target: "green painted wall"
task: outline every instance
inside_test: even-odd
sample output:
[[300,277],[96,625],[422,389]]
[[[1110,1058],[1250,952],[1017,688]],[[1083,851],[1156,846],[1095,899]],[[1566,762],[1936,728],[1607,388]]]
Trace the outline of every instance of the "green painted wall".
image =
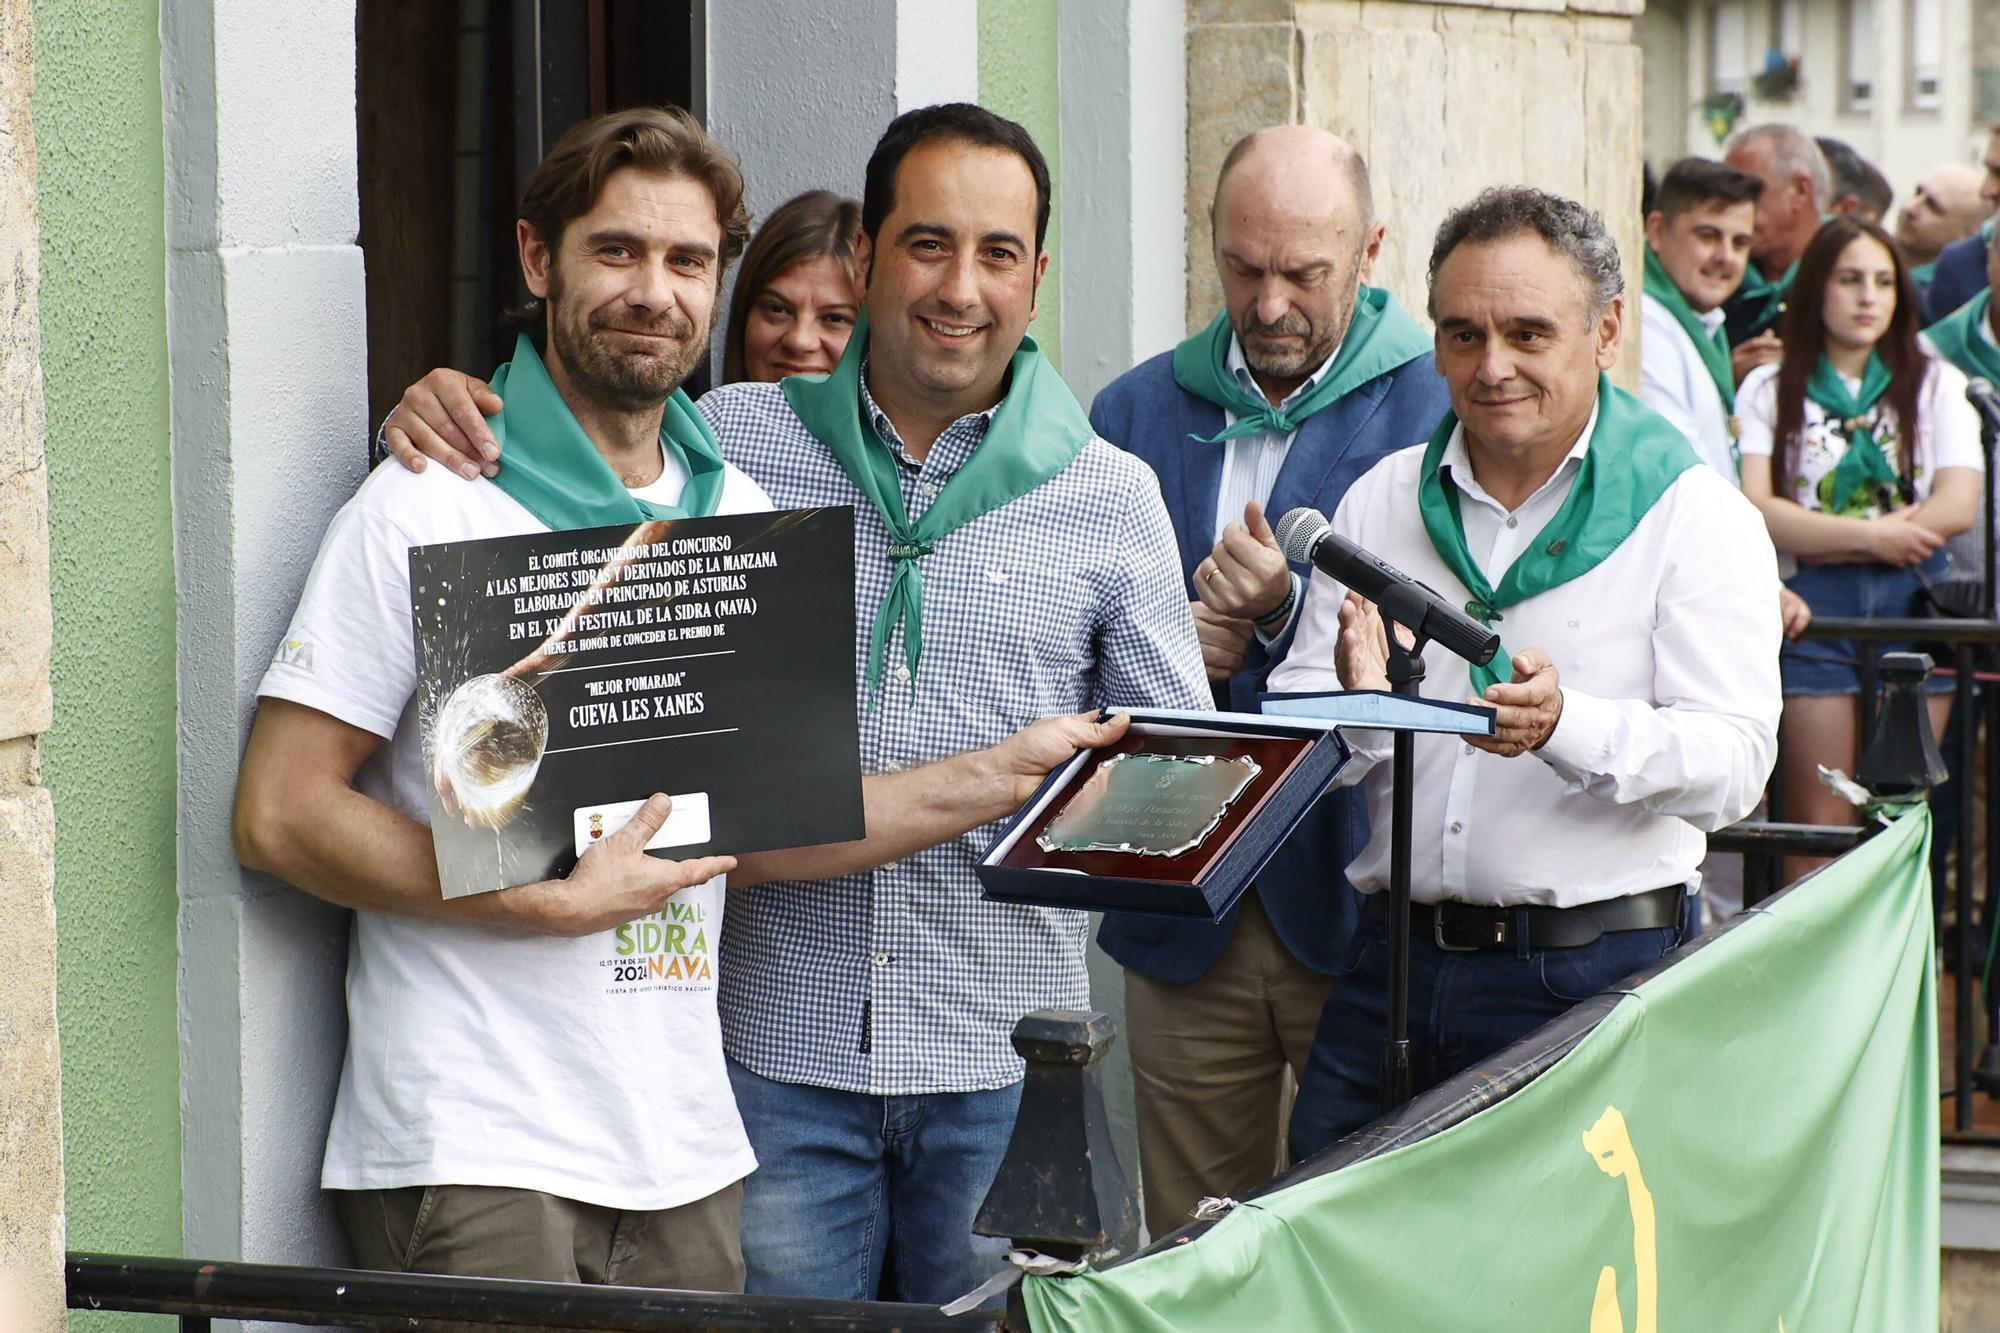
[[[177,1002],[175,578],[171,529],[159,13],[155,0],[35,0],[36,84],[33,106],[39,160],[40,294],[51,528],[55,717],[41,750],[57,810],[57,911],[69,1246],[178,1256],[182,1247]],[[166,1321],[85,1315],[76,1328],[130,1331]]]
[[980,0],[978,11],[980,102],[991,110],[1022,123],[1034,137],[1048,161],[1057,208],[1052,210],[1045,243],[1052,260],[1039,297],[1039,316],[1029,329],[1046,353],[1059,367],[1061,360],[1060,134],[1058,0]]

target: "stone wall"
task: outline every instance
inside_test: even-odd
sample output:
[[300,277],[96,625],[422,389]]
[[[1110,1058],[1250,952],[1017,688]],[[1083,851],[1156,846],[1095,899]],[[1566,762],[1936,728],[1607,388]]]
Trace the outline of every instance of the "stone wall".
[[[1208,216],[1217,169],[1230,144],[1245,132],[1272,123],[1300,122],[1326,128],[1353,142],[1371,164],[1376,208],[1388,231],[1375,279],[1421,316],[1429,241],[1448,210],[1491,184],[1526,183],[1578,198],[1600,212],[1621,242],[1629,297],[1635,304],[1641,277],[1641,65],[1631,26],[1642,0],[1470,0],[1188,0],[1188,329],[1202,326],[1220,305]],[[1626,353],[1615,376],[1636,386],[1636,316],[1628,324]]]
[[50,794],[40,783],[38,737],[51,723],[49,559],[38,309],[38,238],[35,207],[36,155],[31,112],[34,48],[29,0],[0,0],[0,293],[0,465],[0,718],[0,1156],[0,1325],[26,1332],[63,1327],[62,1262],[65,1240],[63,1212],[59,1049],[56,1027],[56,943],[53,895],[54,821]]

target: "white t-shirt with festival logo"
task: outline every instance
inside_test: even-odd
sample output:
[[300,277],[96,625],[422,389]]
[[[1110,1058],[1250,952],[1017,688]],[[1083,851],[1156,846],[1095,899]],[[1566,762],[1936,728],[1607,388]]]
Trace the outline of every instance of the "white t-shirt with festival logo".
[[[668,1208],[701,1199],[746,1175],[756,1164],[733,1099],[721,1048],[715,978],[724,886],[720,878],[678,893],[659,914],[584,938],[521,935],[491,927],[356,912],[347,971],[348,1044],[323,1164],[322,1186],[348,1190],[460,1183],[525,1188],[626,1211]],[[412,546],[546,531],[546,526],[492,482],[464,480],[435,465],[418,474],[385,464],[335,516],[259,695],[306,705],[388,740],[357,776],[357,789],[419,822],[429,823],[427,781],[415,700],[416,681],[407,556]],[[731,467],[718,512],[759,512],[772,508],[761,488]],[[669,458],[661,479],[632,493],[664,504],[677,502],[685,477]],[[662,773],[661,790],[683,789]]]

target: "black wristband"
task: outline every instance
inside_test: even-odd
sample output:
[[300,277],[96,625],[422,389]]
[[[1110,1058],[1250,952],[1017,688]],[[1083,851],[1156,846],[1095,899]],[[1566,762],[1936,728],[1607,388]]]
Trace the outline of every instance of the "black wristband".
[[1286,597],[1273,611],[1252,620],[1254,626],[1261,629],[1280,623],[1289,615],[1297,600],[1298,583],[1295,576],[1288,576],[1288,584]]

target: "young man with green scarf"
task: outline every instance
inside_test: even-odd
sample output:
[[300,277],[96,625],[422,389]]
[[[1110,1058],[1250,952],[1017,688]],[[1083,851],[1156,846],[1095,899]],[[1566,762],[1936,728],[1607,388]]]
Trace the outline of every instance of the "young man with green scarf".
[[643,853],[668,810],[655,795],[627,827],[590,850],[567,878],[444,901],[434,859],[410,612],[408,550],[420,544],[771,508],[766,493],[723,459],[713,430],[678,387],[705,351],[720,275],[748,235],[738,168],[685,112],[643,109],[590,119],[569,132],[527,181],[517,233],[523,273],[537,300],[511,361],[495,376],[506,405],[490,426],[509,463],[493,480],[464,480],[448,470],[379,469],[333,520],[283,644],[265,680],[238,787],[236,834],[241,859],[356,913],[347,983],[349,1043],[321,1176],[362,1266],[450,1273],[693,1288],[741,1288],[740,1181],[755,1165],[724,1062],[714,983],[649,989],[610,985],[615,927],[674,903],[714,919],[723,911],[723,873],[738,887],[781,875],[869,866],[1012,812],[1049,767],[1121,730],[1076,718],[1053,719],[923,770],[865,781],[869,839],[836,847],[677,863]]
[[[1392,455],[1350,488],[1333,528],[1499,629],[1504,645],[1491,667],[1475,668],[1433,645],[1425,651],[1428,696],[1483,701],[1498,710],[1492,739],[1420,738],[1415,750],[1410,1021],[1417,1093],[1485,1059],[1575,1003],[1658,959],[1687,935],[1704,833],[1741,819],[1757,802],[1775,757],[1780,636],[1775,555],[1758,512],[1662,418],[1609,382],[1624,327],[1618,254],[1600,219],[1577,203],[1520,186],[1490,190],[1443,222],[1429,261],[1437,359],[1453,406],[1430,440]],[[1294,1155],[1317,1151],[1376,1117],[1389,949],[1381,896],[1388,879],[1391,791],[1386,738],[1360,746],[1343,779],[1365,781],[1373,834],[1349,873],[1370,907],[1325,1012],[1291,1123]],[[1375,608],[1316,571],[1291,654],[1272,680],[1274,690],[1386,688],[1386,640]]]
[[1660,179],[1653,210],[1646,219],[1645,279],[1641,305],[1641,400],[1680,429],[1702,460],[1734,482],[1737,476],[1734,411],[1735,382],[1721,304],[1740,285],[1749,256],[1757,201],[1763,187],[1759,178],[1711,159],[1687,158],[1673,164]]
[[[1350,145],[1323,130],[1280,125],[1248,134],[1223,159],[1210,216],[1224,306],[1202,332],[1121,376],[1098,395],[1090,416],[1099,435],[1141,457],[1157,473],[1175,535],[1217,708],[1256,712],[1256,696],[1290,646],[1289,627],[1307,568],[1291,569],[1272,543],[1268,518],[1301,505],[1332,513],[1351,484],[1384,456],[1427,435],[1449,405],[1427,335],[1385,290],[1367,284],[1384,232],[1374,215],[1367,165]],[[1180,1226],[1201,1197],[1237,1195],[1269,1178],[1279,1163],[1283,1072],[1302,1073],[1320,1011],[1359,916],[1360,900],[1340,872],[1366,840],[1366,816],[1357,792],[1339,792],[1322,801],[1279,850],[1229,917],[1214,924],[1120,913],[1105,916],[1097,939],[1126,974],[1126,1010],[1147,1221],[1156,1237]]]

